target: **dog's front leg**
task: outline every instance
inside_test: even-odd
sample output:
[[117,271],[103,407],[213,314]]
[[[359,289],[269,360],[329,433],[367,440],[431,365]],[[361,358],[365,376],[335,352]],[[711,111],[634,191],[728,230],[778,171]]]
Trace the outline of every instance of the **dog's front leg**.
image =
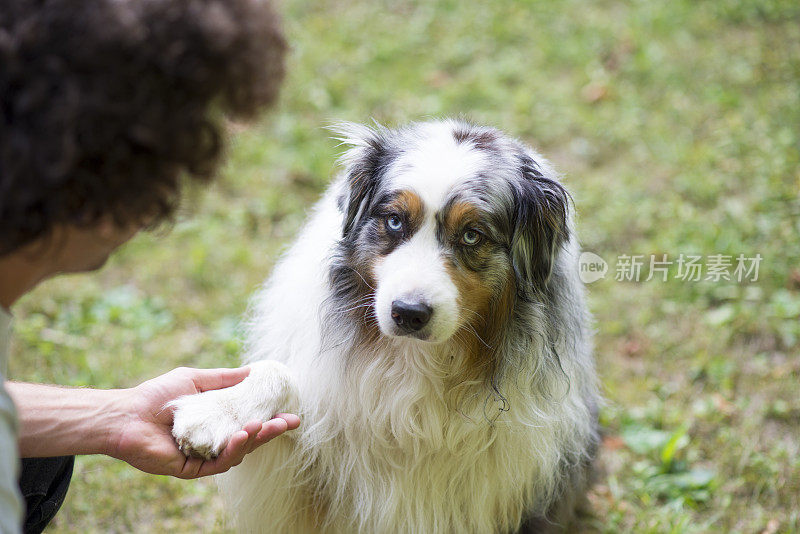
[[251,372],[247,378],[235,386],[181,397],[169,403],[168,407],[174,409],[174,419],[172,432],[182,452],[188,455],[209,459],[217,457],[235,432],[241,430],[249,421],[267,421],[277,413],[296,413],[299,407],[297,389],[289,369],[281,363],[269,359],[250,364]]

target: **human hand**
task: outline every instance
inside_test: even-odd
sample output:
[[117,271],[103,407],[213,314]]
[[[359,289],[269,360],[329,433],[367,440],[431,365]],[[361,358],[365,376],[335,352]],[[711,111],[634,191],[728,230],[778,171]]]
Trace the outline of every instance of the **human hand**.
[[172,436],[173,409],[164,407],[168,402],[182,396],[233,386],[247,377],[250,371],[248,366],[236,369],[201,369],[179,368],[127,390],[121,390],[116,407],[121,416],[120,429],[109,438],[108,454],[124,461],[145,472],[189,479],[221,473],[240,463],[246,454],[287,430],[297,428],[300,422],[298,416],[291,414],[279,414],[268,422],[253,421],[246,424],[243,429],[233,434],[228,443],[219,456],[212,460],[186,457],[178,448]]

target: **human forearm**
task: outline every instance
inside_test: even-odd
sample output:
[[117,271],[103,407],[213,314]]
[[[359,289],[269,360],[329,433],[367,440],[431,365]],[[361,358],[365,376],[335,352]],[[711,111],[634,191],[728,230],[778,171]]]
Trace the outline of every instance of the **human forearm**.
[[125,413],[122,400],[128,390],[103,390],[84,388],[73,388],[14,382],[6,382],[6,387],[17,408],[20,424],[19,446],[22,457],[36,457],[85,454],[109,453],[109,443],[130,415]]

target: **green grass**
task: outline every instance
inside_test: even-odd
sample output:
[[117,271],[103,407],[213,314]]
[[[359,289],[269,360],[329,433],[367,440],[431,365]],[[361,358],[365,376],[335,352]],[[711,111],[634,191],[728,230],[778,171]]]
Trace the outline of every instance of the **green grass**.
[[[605,430],[599,481],[589,496],[594,513],[580,522],[579,530],[594,532],[796,532],[800,530],[800,243],[800,4],[792,0],[633,2],[456,2],[286,2],[281,5],[292,50],[289,78],[279,108],[250,129],[234,136],[223,180],[195,200],[171,232],[140,236],[118,253],[101,274],[60,279],[47,283],[19,303],[11,372],[15,378],[75,385],[129,386],[179,365],[207,366],[234,365],[240,348],[236,325],[251,295],[304,219],[305,213],[329,180],[338,150],[322,127],[334,120],[401,122],[445,115],[461,115],[502,128],[539,148],[563,171],[577,201],[581,242],[611,264],[609,276],[590,286],[590,303],[596,318],[596,356],[608,403],[601,414]],[[223,531],[223,514],[211,481],[186,482],[147,476],[108,458],[80,458],[67,502],[51,532]],[[680,254],[763,255],[758,282],[616,282],[612,273],[620,254],[668,254],[673,261]]]

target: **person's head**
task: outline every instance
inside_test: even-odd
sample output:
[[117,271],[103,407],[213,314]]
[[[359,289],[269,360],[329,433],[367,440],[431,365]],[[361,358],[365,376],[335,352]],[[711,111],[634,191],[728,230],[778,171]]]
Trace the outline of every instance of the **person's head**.
[[265,0],[0,0],[0,256],[49,242],[88,247],[60,270],[85,270],[99,267],[111,251],[143,227],[170,217],[176,207],[183,182],[206,182],[214,175],[223,145],[222,116],[247,118],[274,101],[283,78],[285,43],[276,17]]

